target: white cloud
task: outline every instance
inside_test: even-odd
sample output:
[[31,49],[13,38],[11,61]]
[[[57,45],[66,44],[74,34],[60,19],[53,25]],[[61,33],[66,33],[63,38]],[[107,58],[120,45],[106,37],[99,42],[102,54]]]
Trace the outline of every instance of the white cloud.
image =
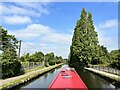
[[38,2],[40,3],[31,2],[27,3],[29,2],[18,2],[10,3],[8,4],[7,2],[5,3],[0,4],[0,11],[3,13],[0,13],[0,16],[1,14],[3,18],[7,16],[7,17],[10,16],[21,16],[21,17],[25,16],[33,18],[34,17],[41,17],[41,15],[45,14],[43,15],[49,14],[48,5],[48,3]]
[[46,26],[39,24],[32,24],[28,26],[25,28],[20,30],[10,31],[8,32],[11,34],[17,35],[16,36],[17,38],[26,39],[32,39],[30,38],[34,39],[39,37],[50,32],[51,30],[51,28],[47,27],[49,26]]
[[[36,47],[38,50],[44,52],[45,54],[50,52],[54,52],[56,55],[60,55],[64,57],[64,58],[67,57],[68,53],[69,53],[69,49],[72,39],[72,34],[63,33],[59,33],[55,30],[51,28],[48,26],[47,26],[40,24],[32,24],[23,29],[19,30],[9,30],[8,32],[13,35],[17,35],[15,36],[19,39],[21,39],[25,41],[31,41],[33,43],[37,43],[32,45],[32,46]],[[35,50],[30,48],[28,47],[30,46],[23,45],[22,52],[22,53],[27,52],[25,53],[29,52],[31,53],[35,52]]]
[[69,49],[70,51],[69,46],[70,45],[66,45],[62,44],[64,45],[56,45],[48,46],[50,45],[43,47],[42,47],[39,49],[43,52],[45,53],[43,54],[51,53],[49,52],[54,52],[56,54],[54,55],[61,56],[64,58],[67,58],[69,53]]
[[39,43],[40,47],[43,47],[48,45],[45,43],[40,43],[40,45]]
[[19,7],[20,7],[31,10],[36,11],[36,14],[38,12],[40,14],[49,14],[48,8],[47,7],[48,3],[41,2],[37,3],[36,2],[30,3],[31,2],[26,2],[22,3],[24,2],[18,2],[20,3],[16,2],[14,3]]
[[118,24],[117,20],[113,19],[114,20],[108,20],[97,25],[96,24],[96,28],[95,26],[97,33],[98,31],[98,37],[100,45],[103,45],[108,48],[109,51],[116,49],[118,49]]
[[[100,45],[103,45],[108,48],[109,52],[110,51],[114,48],[115,48],[115,46],[113,42],[114,42],[112,38],[113,37],[108,37],[105,35],[103,34],[105,33],[102,33],[98,32],[98,38]],[[112,45],[112,49],[111,47]]]
[[56,32],[52,32],[46,35],[47,36],[42,37],[42,40],[46,40],[44,41],[49,42],[57,43],[66,44],[70,43],[72,39],[71,40],[72,36],[71,34],[58,33]]
[[28,24],[35,21],[37,22],[39,20],[35,18],[39,18],[43,15],[48,15],[49,13],[48,7],[49,1],[48,3],[40,2],[39,3],[35,2],[11,2],[13,3],[9,2],[2,2],[4,3],[0,3],[0,18],[1,18],[0,20],[0,24],[23,24],[28,23]]
[[31,39],[40,38],[41,40],[42,41],[54,43],[59,43],[63,44],[70,43],[72,39],[72,35],[71,34],[61,33],[56,32],[56,31],[48,26],[47,26],[40,24],[32,24],[28,26],[25,28],[20,30],[10,31],[8,32],[11,34],[17,35],[16,36],[17,38],[26,39]]
[[109,28],[114,28],[118,27],[118,21],[114,19],[115,20],[110,20],[103,22],[105,23],[100,23],[98,27],[102,29],[108,29],[109,31]]
[[24,16],[5,16],[3,19],[4,23],[11,24],[24,24],[29,23],[27,24],[32,23],[32,21],[30,17]]
[[2,13],[3,17],[5,15],[21,15],[34,16],[40,16],[41,14],[42,13],[39,14],[36,12],[32,10],[28,10],[24,8],[12,5],[2,5],[4,4],[1,5],[2,9]]

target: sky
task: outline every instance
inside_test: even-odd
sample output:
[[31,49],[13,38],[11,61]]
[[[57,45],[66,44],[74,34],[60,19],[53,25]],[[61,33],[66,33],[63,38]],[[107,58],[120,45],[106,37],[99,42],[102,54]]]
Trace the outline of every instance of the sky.
[[0,4],[0,11],[2,11],[0,17],[2,21],[2,26],[9,31],[8,32],[8,33],[16,36],[18,40],[23,40],[21,48],[21,55],[28,52],[32,54],[36,51],[41,51],[45,53],[43,54],[49,53],[54,51],[55,55],[62,56],[63,58],[67,58],[70,50],[70,45],[71,45],[74,28],[78,19],[80,19],[80,14],[83,7],[87,12],[91,12],[93,16],[94,26],[95,24],[95,29],[98,33],[99,44],[104,46],[107,47],[108,51],[115,50],[113,49],[118,49],[118,3],[116,2],[4,2]]

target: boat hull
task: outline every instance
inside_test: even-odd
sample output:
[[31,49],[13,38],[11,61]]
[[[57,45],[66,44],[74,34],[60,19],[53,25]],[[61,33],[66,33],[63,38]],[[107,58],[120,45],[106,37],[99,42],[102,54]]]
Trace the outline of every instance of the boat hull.
[[62,68],[60,72],[59,72],[57,76],[54,80],[49,87],[49,90],[53,90],[57,89],[64,90],[88,90],[86,86],[80,77],[77,73],[74,68],[73,68],[66,67]]

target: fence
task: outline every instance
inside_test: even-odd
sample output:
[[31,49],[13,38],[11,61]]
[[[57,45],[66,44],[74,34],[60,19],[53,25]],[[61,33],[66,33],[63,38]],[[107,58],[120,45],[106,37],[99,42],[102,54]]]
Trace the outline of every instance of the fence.
[[90,66],[90,68],[91,68],[102,71],[110,73],[115,74],[120,76],[120,70],[114,68],[103,66]]
[[44,63],[42,62],[21,62],[22,67],[24,70],[28,70],[39,66],[44,66]]

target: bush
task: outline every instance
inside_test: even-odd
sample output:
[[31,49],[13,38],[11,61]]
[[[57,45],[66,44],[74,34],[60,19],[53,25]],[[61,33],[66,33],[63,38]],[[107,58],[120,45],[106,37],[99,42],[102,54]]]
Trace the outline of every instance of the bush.
[[120,62],[119,62],[116,60],[114,60],[110,65],[111,67],[116,68],[120,70]]
[[21,63],[20,62],[16,60],[11,60],[13,61],[9,60],[3,60],[2,65],[2,77],[3,79],[15,76],[19,75],[24,73],[24,71],[25,70],[21,69]]
[[57,63],[55,64],[58,64],[62,62],[59,60],[55,62]]
[[49,65],[55,65],[55,62],[53,60],[49,60]]
[[91,64],[96,65],[100,63],[99,59],[93,59],[91,62]]
[[21,63],[19,61],[15,61],[14,63],[15,65],[13,71],[13,72],[15,76],[18,75],[23,74],[24,73],[24,69],[22,67]]

